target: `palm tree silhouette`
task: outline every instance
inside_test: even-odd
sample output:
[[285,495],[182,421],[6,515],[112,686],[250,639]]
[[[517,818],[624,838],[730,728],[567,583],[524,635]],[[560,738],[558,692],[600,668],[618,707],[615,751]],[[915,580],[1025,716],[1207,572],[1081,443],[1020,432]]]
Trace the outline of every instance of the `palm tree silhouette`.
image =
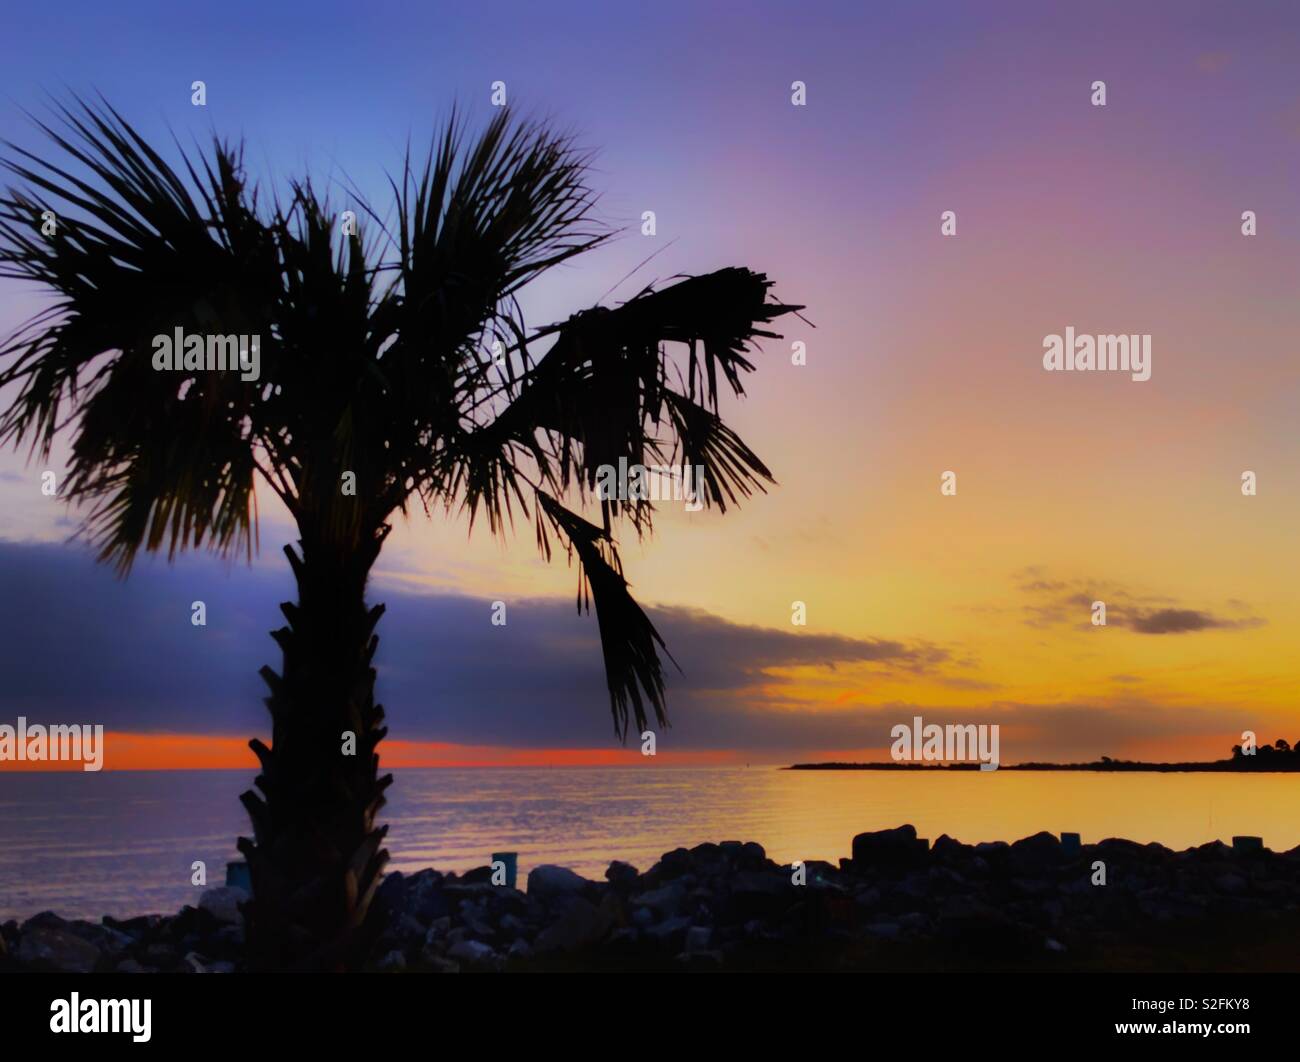
[[[107,103],[78,100],[37,124],[58,151],[48,158],[10,144],[3,165],[19,180],[0,197],[0,276],[34,282],[56,298],[0,347],[0,385],[14,391],[0,418],[0,440],[47,458],[57,433],[71,429],[71,457],[62,496],[85,509],[84,532],[124,575],[138,552],[206,547],[224,555],[251,554],[257,543],[256,478],[277,496],[297,523],[298,547],[286,546],[299,600],[281,605],[287,624],[271,633],[284,655],[279,673],[266,666],[272,743],[249,742],[261,763],[254,790],[243,794],[254,836],[237,842],[249,865],[254,896],[245,909],[251,962],[265,969],[345,969],[360,965],[378,927],[371,901],[388,857],[376,819],[392,775],[378,776],[383,710],[374,700],[376,626],[384,607],[366,605],[366,581],[396,515],[415,503],[484,518],[493,534],[506,534],[518,513],[534,523],[538,546],[549,559],[554,538],[579,565],[579,610],[594,601],[616,734],[666,721],[660,635],[627,590],[612,528],[624,519],[641,535],[652,529],[653,501],[601,497],[599,525],[573,511],[592,498],[602,464],[687,465],[702,470],[701,501],[720,510],[773,480],[765,464],[717,415],[722,390],[741,395],[749,348],[773,319],[801,308],[770,301],[768,278],[743,268],[720,269],[531,331],[524,324],[517,293],[541,273],[605,242],[614,233],[594,220],[587,156],[546,126],[498,114],[475,139],[454,114],[420,166],[407,155],[387,221],[358,197],[354,216],[336,215],[305,178],[269,198],[245,177],[241,149],[215,137],[209,151],[184,151],[175,169]],[[156,371],[154,337],[183,334],[260,336],[260,375],[228,370]],[[355,735],[355,755],[342,754],[344,734]],[[684,344],[683,357],[669,357],[665,343]]]

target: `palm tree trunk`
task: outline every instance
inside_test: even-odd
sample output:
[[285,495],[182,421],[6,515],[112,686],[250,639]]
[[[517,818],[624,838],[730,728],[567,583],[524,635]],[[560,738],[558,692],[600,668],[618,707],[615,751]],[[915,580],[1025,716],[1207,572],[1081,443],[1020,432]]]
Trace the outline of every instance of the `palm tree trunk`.
[[249,864],[253,897],[244,910],[251,967],[274,970],[346,970],[360,967],[377,931],[371,901],[389,854],[380,848],[387,829],[374,824],[392,775],[379,778],[376,746],[385,734],[382,708],[374,703],[374,629],[384,607],[366,608],[365,583],[384,536],[381,532],[359,548],[341,548],[303,534],[301,556],[285,546],[297,581],[299,602],[281,604],[289,625],[271,633],[283,651],[282,674],[266,667],[260,672],[272,691],[266,702],[272,717],[271,747],[256,739],[250,742],[263,768],[254,783],[262,795],[249,790],[241,798],[252,819],[254,839],[239,838],[238,846]]

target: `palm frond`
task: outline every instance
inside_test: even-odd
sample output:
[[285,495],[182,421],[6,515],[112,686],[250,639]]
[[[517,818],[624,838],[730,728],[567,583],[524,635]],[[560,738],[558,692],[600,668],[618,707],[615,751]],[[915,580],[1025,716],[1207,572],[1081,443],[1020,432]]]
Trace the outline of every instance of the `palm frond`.
[[[57,124],[37,123],[68,161],[62,165],[11,144],[2,167],[25,183],[0,195],[0,276],[33,282],[54,296],[53,304],[26,323],[0,349],[0,386],[15,386],[17,396],[0,417],[0,443],[30,443],[34,452],[47,456],[57,430],[76,421],[67,497],[93,503],[86,528],[98,541],[104,556],[128,567],[137,548],[207,544],[221,550],[248,543],[252,516],[250,435],[247,420],[256,389],[210,375],[152,371],[152,337],[183,331],[255,333],[263,313],[268,279],[274,276],[274,257],[245,191],[238,150],[217,142],[210,161],[196,164],[183,155],[185,177],[172,168],[112,108],[81,103],[77,109],[59,107]],[[49,210],[57,219],[53,236],[41,234],[42,212]]]
[[538,546],[549,559],[551,553],[548,529],[564,537],[571,555],[576,552],[579,562],[578,611],[589,610],[594,601],[615,728],[620,739],[625,741],[630,721],[640,733],[647,725],[650,711],[659,725],[668,726],[662,667],[657,650],[661,649],[672,659],[656,629],[629,592],[616,548],[606,532],[559,504],[554,498],[542,491],[537,492],[536,521]]
[[[594,491],[600,468],[626,462],[648,466],[681,462],[698,467],[703,481],[702,503],[721,509],[773,481],[771,473],[753,451],[716,415],[722,386],[738,396],[744,393],[742,374],[754,370],[747,356],[757,338],[780,338],[765,326],[780,316],[803,308],[767,300],[771,280],[744,268],[726,268],[711,274],[688,278],[659,291],[647,290],[615,309],[597,308],[580,313],[550,331],[558,333],[548,352],[513,386],[514,398],[492,422],[468,434],[456,451],[464,465],[457,480],[470,508],[493,504],[490,491],[521,452],[532,458],[544,483],[556,490]],[[612,516],[627,515],[638,529],[647,529],[653,504],[645,499],[602,499],[606,529]],[[669,357],[665,344],[684,344],[689,356],[684,371]]]

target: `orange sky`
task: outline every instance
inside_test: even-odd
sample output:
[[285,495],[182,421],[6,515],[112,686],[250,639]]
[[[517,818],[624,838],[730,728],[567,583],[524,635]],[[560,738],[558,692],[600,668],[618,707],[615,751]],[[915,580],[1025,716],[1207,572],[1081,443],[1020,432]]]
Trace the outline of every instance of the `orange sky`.
[[[385,769],[423,767],[552,766],[633,766],[646,761],[639,748],[533,749],[390,740],[382,745],[382,765]],[[243,736],[152,734],[108,731],[105,735],[103,770],[257,769],[257,761]],[[693,752],[689,750],[668,750],[656,756],[656,763],[679,766],[734,764],[746,762],[741,753]],[[60,762],[23,760],[0,763],[0,771],[82,771],[81,766]]]
[[[958,8],[941,36],[898,12],[892,31],[828,34],[792,11],[761,30],[700,12],[695,44],[726,40],[702,60],[665,69],[657,53],[610,62],[595,83],[588,67],[512,53],[538,102],[579,126],[603,151],[598,177],[611,214],[626,220],[653,206],[660,222],[653,241],[636,233],[545,281],[527,299],[536,324],[558,319],[598,299],[648,255],[656,257],[612,298],[657,278],[742,263],[772,275],[781,299],[806,304],[810,326],[791,319],[785,340],[766,342],[745,401],[724,404],[723,415],[771,467],[780,486],[725,515],[664,510],[652,541],[623,540],[625,570],[641,602],[681,607],[784,635],[885,639],[934,651],[932,664],[839,660],[757,665],[753,685],[716,694],[775,716],[881,720],[880,731],[912,716],[1002,724],[1006,760],[1152,755],[1172,759],[1225,755],[1247,727],[1263,740],[1300,739],[1300,589],[1294,556],[1300,503],[1298,271],[1300,141],[1292,30],[1228,12],[1174,28],[1157,12],[1080,16],[1034,7],[995,33]],[[397,525],[377,566],[374,595],[396,587],[506,599],[572,596],[574,571],[538,559],[527,524],[507,546],[417,506],[418,519]],[[1152,379],[1043,372],[1043,337],[1065,330],[1152,334]],[[109,767],[251,766],[243,737],[116,733],[109,742]],[[613,763],[639,755],[609,747],[543,749],[385,741],[383,764]],[[7,453],[0,458],[0,537],[15,540],[65,538],[64,510],[37,490],[40,470]],[[426,97],[412,96],[386,125],[369,112],[339,154],[372,181],[390,140],[429,116]],[[218,123],[263,145],[310,148],[311,125],[280,124],[253,104]],[[283,564],[277,548],[293,534],[270,498],[261,498],[263,564]],[[764,754],[879,757],[888,743],[866,748],[846,737]],[[671,755],[715,761],[747,758],[740,724],[736,750],[673,749]],[[0,316],[14,324],[37,304],[5,288]],[[783,87],[796,75],[814,84],[808,109],[791,108]],[[1108,78],[1109,105],[1089,105],[1093,78]],[[1091,601],[1107,602],[1109,626],[1090,624]],[[957,236],[939,235],[943,210],[957,212]],[[791,365],[790,342],[807,342],[807,365]],[[429,85],[429,98],[453,98],[459,83]],[[1258,235],[1241,235],[1244,209],[1258,213]],[[1242,471],[1258,474],[1258,495],[1242,496]],[[790,625],[794,601],[807,604],[807,627]],[[942,472],[956,472],[957,495],[940,495]],[[183,99],[167,118],[198,122]],[[463,84],[490,80],[472,69]]]

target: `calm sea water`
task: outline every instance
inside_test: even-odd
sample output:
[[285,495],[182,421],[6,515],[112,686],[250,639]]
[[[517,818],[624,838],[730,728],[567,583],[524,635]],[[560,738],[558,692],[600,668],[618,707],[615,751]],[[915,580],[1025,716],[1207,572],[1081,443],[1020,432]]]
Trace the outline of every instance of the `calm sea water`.
[[[396,771],[386,815],[393,869],[463,870],[485,864],[493,851],[518,851],[521,877],[539,863],[559,863],[599,879],[611,859],[624,859],[645,870],[665,851],[706,841],[757,840],[779,861],[846,857],[854,833],[912,823],[931,840],[945,832],[963,841],[1012,840],[1043,830],[1080,832],[1085,843],[1116,836],[1182,848],[1238,834],[1259,835],[1275,851],[1300,845],[1300,775],[1217,775],[972,772],[933,775],[875,772],[790,772],[768,767],[686,768],[597,768],[406,769]],[[251,784],[251,771],[57,773],[0,773],[0,919],[23,918],[49,908],[66,917],[174,912],[202,891],[190,885],[191,862],[205,860],[211,885],[223,883],[225,861],[237,858],[233,840],[248,827],[237,795]]]

